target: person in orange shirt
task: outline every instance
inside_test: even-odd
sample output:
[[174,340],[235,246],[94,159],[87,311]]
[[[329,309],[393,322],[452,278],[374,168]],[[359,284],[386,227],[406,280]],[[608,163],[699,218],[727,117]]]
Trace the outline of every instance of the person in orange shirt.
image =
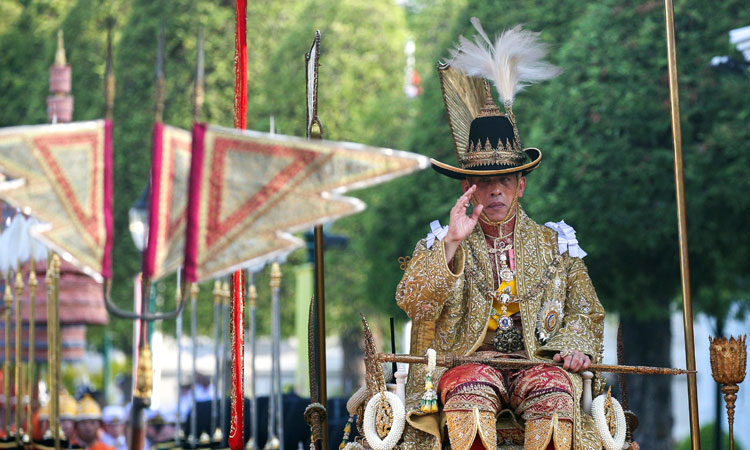
[[100,406],[90,395],[85,394],[78,403],[77,412],[75,422],[75,431],[78,443],[85,449],[94,450],[115,450],[114,448],[103,443],[99,438],[99,431],[102,425],[102,412]]

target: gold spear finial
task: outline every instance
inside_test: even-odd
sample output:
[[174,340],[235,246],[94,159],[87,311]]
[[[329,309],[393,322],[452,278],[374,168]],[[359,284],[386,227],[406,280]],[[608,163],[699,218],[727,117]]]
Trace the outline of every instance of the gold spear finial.
[[222,293],[222,288],[221,281],[215,279],[213,291],[214,299],[214,304],[217,305],[221,303]]
[[134,395],[142,399],[149,399],[152,394],[153,380],[152,357],[150,347],[145,343],[140,350],[139,361],[138,361],[136,386]]
[[256,287],[254,283],[250,285],[248,295],[249,303],[250,307],[256,307],[257,304],[257,300],[258,296]]
[[161,122],[163,117],[164,104],[165,100],[165,86],[164,63],[165,31],[165,27],[164,20],[162,20],[160,26],[157,45],[157,53],[155,73],[155,121]]
[[113,118],[113,113],[115,94],[115,77],[113,67],[113,37],[114,17],[108,17],[106,22],[107,30],[107,49],[106,60],[105,83],[105,117],[111,121]]
[[221,289],[223,300],[223,304],[224,306],[228,306],[230,302],[230,298],[231,296],[229,284],[226,280],[222,283],[222,287]]
[[57,66],[66,66],[66,56],[64,47],[64,43],[63,30],[59,29],[57,36],[57,48],[55,56],[55,60],[54,64]]
[[205,94],[204,80],[205,76],[204,61],[204,32],[202,26],[199,30],[196,65],[196,76],[194,81],[193,104],[193,122],[199,122]]
[[271,279],[270,284],[271,288],[279,288],[280,286],[281,279],[282,273],[281,273],[279,264],[275,262],[275,263],[272,264],[271,273]]

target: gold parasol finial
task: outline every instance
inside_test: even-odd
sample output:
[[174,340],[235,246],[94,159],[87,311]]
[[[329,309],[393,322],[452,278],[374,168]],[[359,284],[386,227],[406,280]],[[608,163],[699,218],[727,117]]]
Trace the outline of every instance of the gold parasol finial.
[[66,66],[66,56],[64,46],[64,38],[62,30],[58,30],[57,41],[57,48],[55,56],[55,66]]
[[733,450],[733,428],[735,404],[740,383],[744,380],[746,373],[747,352],[746,343],[746,335],[736,338],[709,338],[710,344],[710,360],[713,378],[718,383],[722,385],[721,390],[724,394],[729,424],[730,450]]

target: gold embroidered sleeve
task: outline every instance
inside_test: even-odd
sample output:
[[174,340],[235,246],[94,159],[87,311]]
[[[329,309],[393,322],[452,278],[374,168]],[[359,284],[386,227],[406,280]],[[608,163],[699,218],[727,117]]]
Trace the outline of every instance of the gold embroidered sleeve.
[[594,361],[599,361],[601,357],[603,337],[603,328],[605,312],[599,301],[585,265],[582,259],[570,257],[566,255],[564,259],[567,273],[567,287],[564,311],[563,326],[546,344],[540,347],[538,353],[547,357],[564,349],[578,350],[586,354]]
[[423,239],[418,244],[401,280],[396,291],[396,299],[397,303],[413,321],[419,321],[426,320],[435,321],[439,315],[443,304],[453,293],[462,289],[463,284],[464,250],[459,246],[454,257],[452,271],[448,266],[445,257],[443,241],[435,241],[431,249],[427,249]]

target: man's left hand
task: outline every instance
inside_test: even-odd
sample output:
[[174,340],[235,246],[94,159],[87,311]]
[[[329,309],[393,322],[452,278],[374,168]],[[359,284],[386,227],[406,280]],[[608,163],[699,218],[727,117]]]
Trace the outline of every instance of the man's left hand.
[[562,357],[561,353],[558,353],[553,356],[554,361],[559,362],[564,361],[563,365],[563,369],[568,370],[575,373],[589,368],[591,364],[591,360],[587,355],[582,352],[575,350],[569,356]]

